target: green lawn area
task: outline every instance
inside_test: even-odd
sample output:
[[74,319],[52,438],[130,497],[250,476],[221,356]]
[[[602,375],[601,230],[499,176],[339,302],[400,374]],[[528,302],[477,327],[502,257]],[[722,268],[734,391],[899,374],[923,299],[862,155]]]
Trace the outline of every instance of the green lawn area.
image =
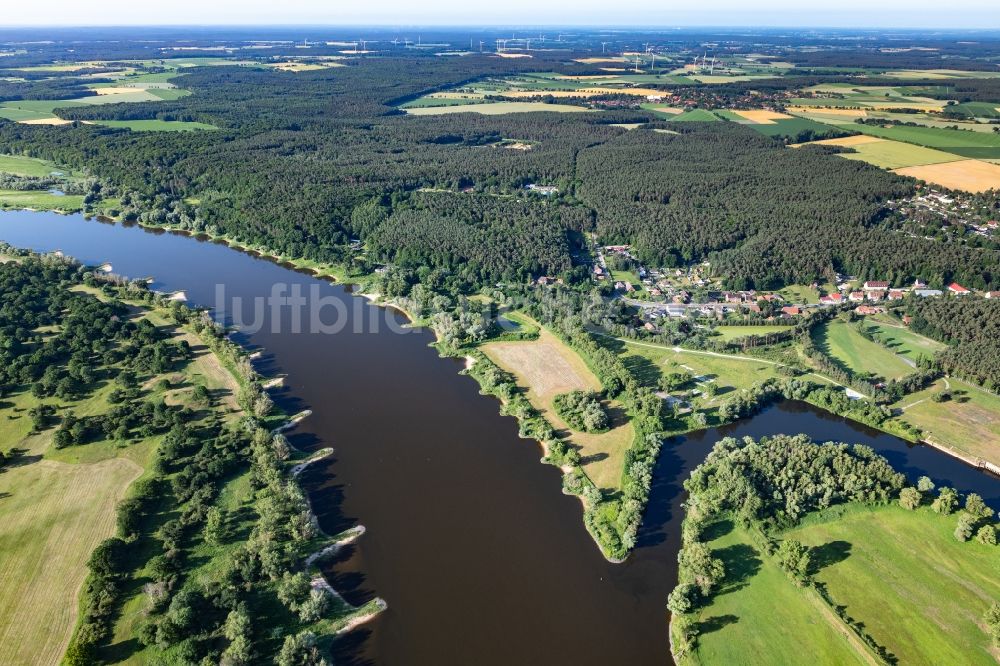
[[[833,599],[854,619],[863,623],[868,633],[897,657],[900,664],[996,664],[1000,656],[1000,649],[992,647],[981,623],[984,612],[993,601],[1000,599],[1000,578],[997,574],[1000,549],[973,541],[961,543],[953,538],[956,516],[941,516],[925,507],[911,512],[894,505],[872,511],[862,509],[833,520],[804,525],[783,535],[824,550],[827,563],[815,576],[824,583]],[[771,606],[758,622],[747,621],[757,629],[771,624],[776,609]]]
[[53,163],[43,160],[23,156],[11,155],[0,155],[0,172],[8,173],[20,176],[39,177],[43,177],[48,176],[56,171],[60,171],[59,167]]
[[944,348],[944,344],[917,334],[911,331],[900,323],[894,324],[887,319],[875,320],[866,317],[865,324],[877,330],[879,338],[896,353],[915,361],[922,356],[930,358],[938,351]]
[[865,134],[916,144],[970,158],[1000,158],[1000,134],[954,130],[945,128],[897,126],[888,127],[866,124],[857,124],[855,129]]
[[812,592],[797,588],[772,559],[757,552],[747,532],[729,521],[722,521],[709,529],[709,535],[723,533],[709,543],[716,557],[724,561],[726,580],[709,605],[697,614],[700,632],[695,653],[681,660],[681,664],[730,665],[801,664],[806,650],[809,664],[837,666],[866,663],[848,639],[847,632],[833,613],[825,608]]
[[219,129],[212,125],[198,122],[180,121],[169,121],[154,119],[148,119],[144,120],[128,120],[124,121],[108,120],[98,120],[93,122],[99,125],[118,128],[125,128],[135,131],[143,132],[158,131],[181,131],[214,130]]
[[76,212],[83,208],[83,195],[62,195],[52,194],[46,191],[26,191],[0,190],[0,207],[13,208],[26,208],[50,210],[58,210],[66,212]]
[[[801,304],[814,304],[819,302],[820,294],[818,290],[806,285],[790,285],[781,289],[778,293],[790,303]],[[830,293],[836,290],[836,286],[831,284],[821,285],[826,293]]]
[[714,329],[721,340],[727,341],[749,336],[754,335],[763,335],[790,330],[792,327],[788,326],[772,325],[762,325],[758,326],[719,326]]
[[610,270],[612,281],[620,281],[630,283],[636,290],[640,290],[643,288],[643,284],[637,273],[634,271],[620,270]]
[[716,397],[709,399],[700,396],[695,402],[704,402],[703,407],[716,406],[734,391],[747,388],[766,379],[779,376],[776,365],[768,362],[747,357],[721,356],[681,349],[675,352],[674,348],[636,341],[627,341],[608,338],[598,338],[602,343],[620,353],[624,364],[643,385],[658,388],[660,377],[674,373],[688,373],[697,378],[700,383],[711,382],[718,388]]
[[[986,459],[1000,466],[1000,397],[954,378],[947,378],[947,388],[944,379],[923,390],[906,396],[891,408],[903,410],[901,418],[924,431],[924,438],[970,457]],[[945,402],[935,402],[930,398],[943,390],[951,390],[953,398]]]
[[886,140],[852,146],[853,152],[839,153],[843,158],[859,160],[887,169],[892,169],[956,161],[962,158],[958,155],[899,141]]
[[900,378],[913,372],[913,368],[898,356],[884,347],[861,336],[853,324],[836,320],[821,325],[813,329],[812,336],[817,347],[855,373],[871,373],[876,376],[887,379]]

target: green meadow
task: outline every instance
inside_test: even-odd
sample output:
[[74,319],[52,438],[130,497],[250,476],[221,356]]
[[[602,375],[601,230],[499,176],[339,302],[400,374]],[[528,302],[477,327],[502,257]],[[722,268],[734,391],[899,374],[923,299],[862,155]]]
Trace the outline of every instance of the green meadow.
[[[952,536],[957,516],[936,514],[926,506],[910,512],[894,504],[873,509],[855,504],[807,516],[803,524],[777,537],[796,539],[811,549],[811,577],[825,587],[833,601],[900,664],[926,665],[949,664],[995,664],[1000,650],[992,644],[982,625],[982,616],[993,600],[1000,598],[1000,578],[996,577],[998,548],[973,541],[961,543]],[[761,552],[745,529],[725,519],[709,527],[706,537],[715,557],[723,561],[727,577],[708,605],[695,615],[699,631],[697,649],[681,660],[681,664],[804,664],[828,665],[877,663],[858,637],[811,586],[799,587],[778,566],[773,557]]]
[[816,580],[826,585],[831,596],[854,619],[863,623],[866,631],[898,659],[899,664],[927,665],[950,664],[996,664],[1000,654],[981,626],[983,615],[991,603],[1000,598],[1000,578],[997,574],[1000,554],[997,547],[970,541],[962,544],[953,537],[956,515],[942,516],[925,507],[911,511],[892,505],[875,510],[860,509],[836,519],[808,524],[784,534],[818,550]]
[[9,155],[0,155],[0,172],[13,174],[18,176],[39,177],[43,177],[48,176],[54,172],[60,171],[59,167],[53,163],[43,160],[23,156]]
[[866,339],[857,330],[855,324],[834,320],[814,328],[812,334],[813,340],[817,347],[852,372],[862,374],[868,373],[887,379],[899,378],[913,372],[913,368],[896,354],[877,343]]
[[204,123],[184,121],[169,121],[154,119],[147,119],[143,120],[127,120],[123,121],[109,120],[98,120],[93,122],[100,125],[117,128],[125,128],[135,131],[143,132],[162,131],[181,131],[214,130],[219,129],[212,125]]

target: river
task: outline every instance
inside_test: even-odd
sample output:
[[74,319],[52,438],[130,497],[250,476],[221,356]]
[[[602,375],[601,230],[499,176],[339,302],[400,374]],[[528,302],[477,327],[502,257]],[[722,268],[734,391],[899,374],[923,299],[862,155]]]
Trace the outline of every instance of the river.
[[184,292],[192,303],[216,307],[223,291],[227,316],[254,323],[254,302],[273,293],[301,294],[326,303],[321,320],[330,324],[336,315],[345,327],[338,333],[309,332],[308,320],[297,333],[293,307],[261,307],[257,330],[244,333],[240,341],[264,350],[258,365],[263,373],[288,375],[274,399],[288,411],[315,410],[289,437],[294,445],[308,450],[331,445],[336,453],[301,476],[324,530],[331,534],[361,523],[368,532],[326,571],[332,584],[355,604],[379,595],[389,603],[387,612],[337,642],[338,664],[669,664],[665,602],[675,579],[683,480],[719,437],[802,432],[816,439],[867,443],[912,479],[925,473],[938,483],[980,493],[992,506],[1000,507],[1000,481],[931,448],[913,445],[800,403],[783,402],[746,421],[672,440],[665,446],[655,471],[653,492],[636,551],[620,566],[606,562],[583,527],[579,500],[561,494],[559,471],[539,463],[539,446],[518,438],[516,421],[499,415],[495,399],[480,395],[473,379],[459,375],[460,362],[437,357],[430,332],[403,328],[402,315],[372,305],[342,288],[225,246],[185,236],[60,215],[26,212],[0,212],[0,240],[41,251],[59,250],[88,264],[111,263],[116,274],[154,278],[153,289]]

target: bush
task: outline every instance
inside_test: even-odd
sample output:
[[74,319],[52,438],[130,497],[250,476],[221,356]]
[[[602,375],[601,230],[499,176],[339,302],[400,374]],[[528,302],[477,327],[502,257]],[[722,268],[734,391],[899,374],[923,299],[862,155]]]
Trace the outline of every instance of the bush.
[[609,419],[600,402],[599,396],[593,392],[573,391],[569,393],[557,395],[554,400],[555,410],[574,430],[585,432],[601,432],[607,430],[609,423]]

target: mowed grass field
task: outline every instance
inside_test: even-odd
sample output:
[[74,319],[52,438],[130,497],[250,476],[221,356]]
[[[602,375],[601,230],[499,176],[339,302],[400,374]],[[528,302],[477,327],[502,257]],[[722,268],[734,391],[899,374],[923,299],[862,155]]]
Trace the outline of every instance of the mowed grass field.
[[817,347],[855,373],[871,373],[876,376],[887,379],[900,378],[913,372],[913,368],[896,354],[877,343],[867,340],[856,330],[855,325],[836,320],[821,325],[813,329],[813,340]]
[[878,335],[894,352],[914,361],[922,356],[928,358],[932,357],[936,352],[944,348],[944,344],[913,332],[900,323],[892,322],[886,319],[887,315],[880,315],[881,319],[868,317],[864,320],[867,326],[876,330]]
[[0,664],[30,666],[59,663],[76,621],[78,595],[86,574],[86,560],[96,545],[114,532],[114,510],[129,486],[142,473],[142,468],[129,460],[119,458],[91,464],[78,465],[42,460],[6,470],[0,477],[0,580]]
[[625,451],[631,446],[635,432],[619,404],[604,403],[612,422],[611,429],[603,433],[585,433],[572,431],[556,412],[552,403],[556,395],[574,390],[601,391],[602,385],[580,356],[551,333],[542,328],[538,339],[533,341],[501,342],[486,343],[481,349],[497,365],[514,375],[519,386],[526,390],[528,399],[554,427],[568,434],[570,442],[579,448],[583,468],[592,481],[601,488],[618,488],[623,467]]
[[698,646],[693,654],[681,660],[681,664],[728,665],[754,665],[801,664],[805,654],[809,664],[834,666],[867,664],[852,643],[849,630],[813,595],[796,587],[772,559],[758,552],[746,532],[728,520],[709,528],[708,536],[720,535],[709,542],[714,557],[721,559],[725,565],[726,579],[708,607],[701,610],[696,617],[699,627]]
[[[954,538],[955,516],[941,516],[924,507],[912,512],[892,505],[874,510],[859,510],[831,521],[805,525],[784,535],[831,553],[830,562],[816,574],[836,602],[845,606],[847,614],[865,625],[866,631],[896,656],[900,664],[917,665],[966,664],[996,664],[1000,657],[1000,648],[992,646],[982,624],[983,615],[992,602],[1000,599],[999,548],[974,541],[960,543]],[[770,623],[772,615],[760,616],[760,624]]]
[[[939,380],[924,390],[906,396],[890,407],[902,411],[901,418],[922,430],[924,439],[972,458],[981,458],[1000,466],[1000,397],[954,378]],[[943,402],[935,402],[931,397],[945,390],[952,392],[953,399]]]

